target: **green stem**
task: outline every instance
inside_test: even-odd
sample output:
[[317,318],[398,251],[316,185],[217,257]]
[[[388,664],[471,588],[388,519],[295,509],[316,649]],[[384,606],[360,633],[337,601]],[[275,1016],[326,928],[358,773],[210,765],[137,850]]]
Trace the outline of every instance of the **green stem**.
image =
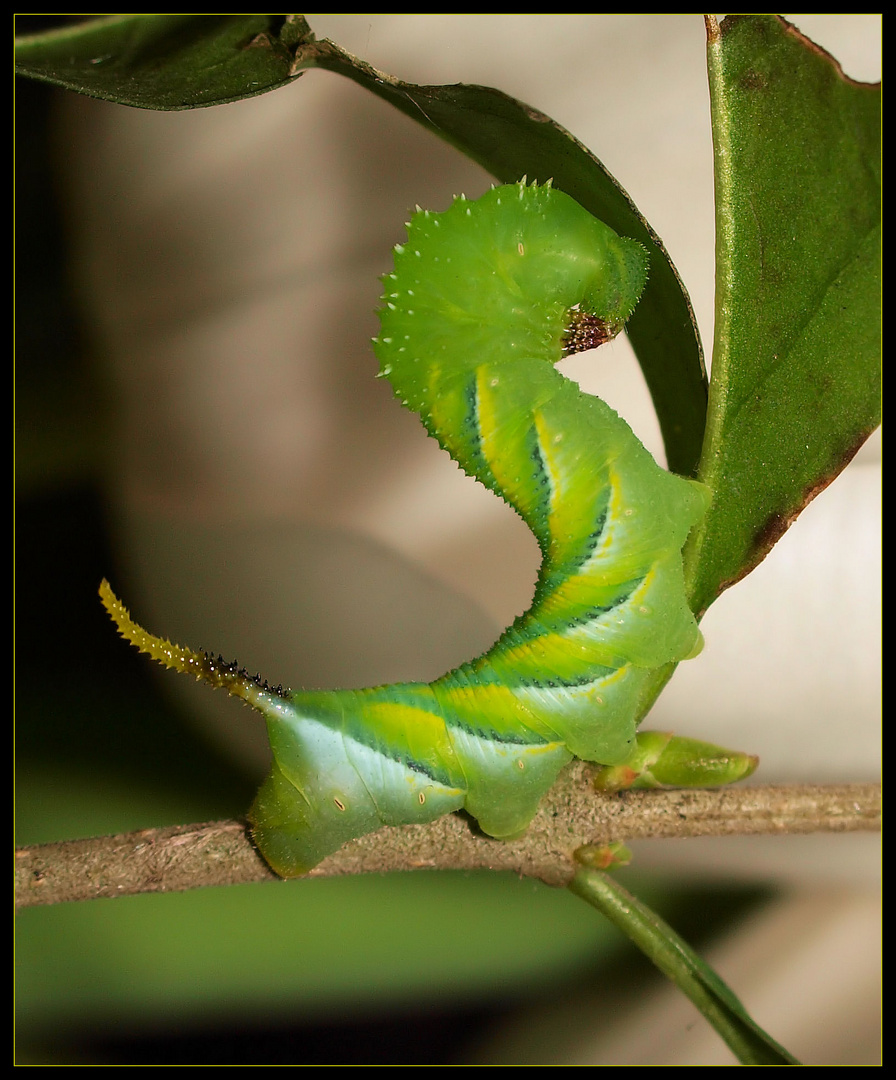
[[[742,1065],[796,1065],[800,1063],[756,1024],[730,989],[708,965],[661,919],[604,872],[582,865],[568,887],[601,912],[640,949],[687,995],[731,1049]],[[582,849],[580,856],[587,859],[587,849]]]

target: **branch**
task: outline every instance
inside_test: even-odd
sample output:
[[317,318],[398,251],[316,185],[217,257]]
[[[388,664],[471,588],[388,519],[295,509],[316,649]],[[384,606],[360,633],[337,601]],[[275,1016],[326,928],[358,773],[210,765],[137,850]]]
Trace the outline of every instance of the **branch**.
[[[386,828],[350,843],[310,872],[309,877],[424,869],[505,869],[558,886],[566,885],[574,874],[573,852],[582,845],[649,838],[860,831],[880,829],[880,784],[767,786],[712,790],[633,791],[610,795],[595,793],[587,781],[588,766],[576,762],[559,780],[524,836],[514,841],[498,841],[475,834],[468,820],[455,813],[427,825]],[[23,906],[277,879],[251,844],[246,823],[225,821],[139,831],[115,836],[53,843],[16,850],[16,903]]]

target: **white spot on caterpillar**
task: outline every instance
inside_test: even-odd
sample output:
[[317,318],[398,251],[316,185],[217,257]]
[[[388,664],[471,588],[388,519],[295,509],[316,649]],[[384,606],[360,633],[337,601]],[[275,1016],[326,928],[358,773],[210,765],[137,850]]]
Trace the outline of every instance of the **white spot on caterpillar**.
[[399,255],[403,254],[405,249],[404,246],[400,244],[396,244],[393,249],[395,253]]
[[346,808],[345,804],[337,797],[334,796],[334,803],[339,811],[344,812]]

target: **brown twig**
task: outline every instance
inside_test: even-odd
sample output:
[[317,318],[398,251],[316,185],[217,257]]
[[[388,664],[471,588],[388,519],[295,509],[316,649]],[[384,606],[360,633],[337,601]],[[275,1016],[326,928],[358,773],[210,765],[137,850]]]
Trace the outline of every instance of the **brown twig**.
[[[348,844],[311,871],[312,877],[419,869],[507,869],[555,885],[565,885],[575,872],[571,854],[582,845],[648,838],[801,833],[876,830],[880,828],[880,786],[876,784],[763,786],[710,790],[636,791],[612,795],[595,794],[588,780],[588,767],[576,762],[555,785],[526,834],[513,842],[496,841],[477,834],[466,819],[452,814],[428,825],[384,829]],[[116,836],[60,842],[19,849],[16,854],[16,902],[22,906],[277,879],[253,847],[245,823],[226,821],[138,831]]]

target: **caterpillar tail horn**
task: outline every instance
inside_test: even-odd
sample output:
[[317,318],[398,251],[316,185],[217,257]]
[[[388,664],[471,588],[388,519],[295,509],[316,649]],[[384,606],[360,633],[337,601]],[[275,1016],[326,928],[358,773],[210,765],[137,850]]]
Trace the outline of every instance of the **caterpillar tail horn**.
[[103,579],[99,588],[99,597],[123,638],[138,649],[171,670],[192,675],[245,701],[263,713],[272,698],[284,698],[283,688],[272,688],[258,676],[253,676],[235,663],[172,642],[147,631],[134,620],[129,611],[114,593],[107,580]]

